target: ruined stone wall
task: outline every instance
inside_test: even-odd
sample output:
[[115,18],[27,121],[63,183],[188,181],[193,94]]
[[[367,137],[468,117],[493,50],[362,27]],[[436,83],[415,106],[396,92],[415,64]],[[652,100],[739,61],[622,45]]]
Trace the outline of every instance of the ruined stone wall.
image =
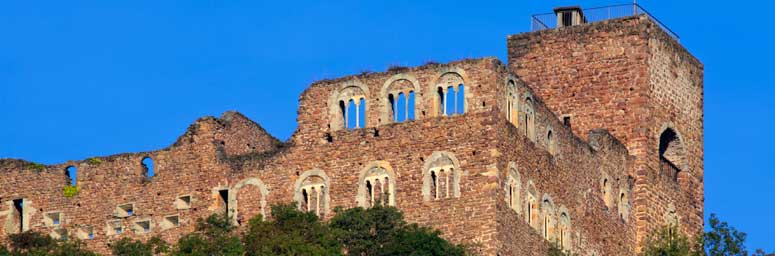
[[[573,132],[583,137],[596,128],[605,128],[626,145],[630,153],[637,157],[629,174],[635,178],[633,209],[636,216],[639,241],[654,228],[668,223],[664,217],[678,207],[681,227],[691,235],[702,227],[702,65],[646,16],[638,16],[556,29],[510,36],[508,42],[510,68],[543,98],[551,110],[562,118],[569,117]],[[668,175],[660,171],[659,139],[666,126],[675,129],[686,147],[686,164],[681,163],[679,168],[689,170],[680,173],[678,181],[669,181]]]
[[[268,208],[272,204],[299,201],[298,183],[310,174],[325,178],[326,196],[321,217],[330,218],[334,207],[356,207],[364,174],[370,166],[388,169],[393,185],[393,204],[404,210],[407,220],[440,229],[451,241],[482,244],[483,253],[492,254],[495,250],[495,201],[492,190],[497,188],[497,180],[487,167],[495,163],[491,150],[496,143],[494,137],[482,136],[482,132],[491,132],[496,117],[485,101],[494,98],[496,70],[505,71],[505,66],[493,59],[460,61],[447,65],[436,64],[395,72],[348,77],[340,81],[359,80],[362,86],[380,88],[392,77],[416,77],[417,86],[417,120],[379,125],[379,104],[382,99],[377,88],[367,95],[369,104],[367,128],[330,130],[326,124],[332,118],[326,114],[328,99],[338,84],[313,85],[302,95],[298,130],[287,144],[279,144],[260,127],[238,113],[229,112],[218,118],[207,117],[196,121],[172,147],[158,151],[101,157],[48,166],[38,174],[25,171],[27,162],[3,159],[3,205],[23,197],[31,229],[45,232],[64,231],[74,235],[87,228],[85,240],[90,248],[106,253],[110,243],[126,236],[143,239],[158,235],[170,242],[193,230],[195,221],[215,213],[229,212],[235,223],[242,225],[257,214],[272,216]],[[447,117],[429,113],[433,99],[427,99],[423,92],[449,71],[459,74],[466,86],[467,114]],[[440,156],[450,157],[455,170],[453,191],[448,198],[429,199],[427,193],[428,166]],[[69,166],[77,167],[78,196],[64,197],[62,189],[69,182],[64,170]],[[44,225],[43,212],[60,211],[62,218],[56,225]],[[147,177],[142,162],[145,157],[153,158],[154,177]],[[168,217],[174,217],[180,222],[171,225]],[[4,220],[11,221],[17,219],[8,214]]]
[[[193,230],[196,219],[226,212],[242,229],[250,218],[261,215],[271,218],[270,204],[297,202],[300,209],[309,210],[329,220],[335,207],[368,207],[379,193],[404,212],[407,220],[441,230],[444,237],[456,243],[478,244],[483,255],[543,255],[550,241],[581,255],[634,255],[638,241],[650,229],[676,218],[689,233],[702,228],[702,66],[643,16],[512,36],[508,37],[509,67],[494,58],[465,60],[442,64],[431,63],[418,67],[395,67],[381,73],[369,73],[316,82],[299,96],[298,129],[287,142],[281,143],[257,124],[236,112],[198,119],[171,147],[156,151],[99,157],[40,167],[21,160],[0,159],[0,207],[0,239],[21,229],[43,231],[55,237],[66,233],[85,240],[89,247],[106,254],[110,243],[125,236],[144,240],[157,234],[171,243]],[[669,156],[681,168],[677,180],[672,179],[659,161],[659,136],[666,127],[678,131],[681,143],[673,145]],[[390,98],[414,95],[414,119],[396,122]],[[69,165],[77,168],[78,195],[65,197],[62,189],[70,183],[65,171]],[[142,163],[145,158],[152,158],[155,175],[151,177]],[[19,218],[14,203],[22,198],[24,216]],[[464,100],[455,100],[454,92],[464,90]],[[444,101],[458,104],[451,109],[443,106]],[[686,150],[685,158],[676,153],[675,149]],[[57,222],[51,220],[52,213],[59,213]]]
[[[557,243],[563,248],[582,255],[633,255],[635,248],[635,226],[631,224],[634,220],[632,216],[627,214],[630,210],[630,202],[620,202],[619,194],[624,193],[627,198],[631,197],[632,179],[628,174],[633,160],[624,145],[606,131],[596,130],[590,132],[588,144],[578,137],[542,104],[542,98],[532,96],[536,116],[535,129],[538,136],[534,139],[525,136],[527,127],[522,119],[519,125],[515,125],[504,118],[499,119],[497,131],[499,159],[498,166],[501,189],[498,191],[499,255],[545,255],[546,241]],[[513,171],[518,178],[518,199],[510,205],[509,200],[509,177]],[[537,211],[538,223],[531,223],[528,205],[531,192],[538,197],[539,205],[532,211]],[[518,82],[518,95],[528,96],[533,94],[532,90]],[[561,214],[567,214],[569,221],[568,226],[561,223]],[[547,199],[551,201],[550,207],[545,209],[541,201]],[[553,153],[548,150],[550,143],[554,143],[557,149]],[[564,234],[561,240],[559,232],[561,225]],[[551,140],[546,136],[550,130],[553,135]],[[526,104],[523,96],[518,106]],[[605,193],[604,180],[610,189]],[[550,220],[547,227],[545,220]]]

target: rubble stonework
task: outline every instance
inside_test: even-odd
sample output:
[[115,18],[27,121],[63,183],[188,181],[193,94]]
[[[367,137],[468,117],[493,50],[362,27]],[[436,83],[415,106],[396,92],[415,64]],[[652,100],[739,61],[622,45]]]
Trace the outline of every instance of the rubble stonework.
[[[23,230],[37,230],[60,237],[64,233],[84,240],[89,248],[109,254],[109,244],[126,236],[143,240],[157,235],[172,243],[194,229],[196,219],[227,212],[235,224],[242,226],[258,214],[271,218],[270,204],[291,202],[328,220],[336,207],[368,206],[381,197],[404,212],[406,220],[439,229],[444,237],[456,243],[476,244],[483,255],[545,255],[550,241],[579,255],[634,255],[644,234],[667,223],[677,223],[687,234],[703,229],[702,65],[644,16],[516,35],[508,37],[509,65],[494,58],[472,59],[357,75],[313,83],[300,97],[296,131],[287,142],[278,141],[257,124],[236,112],[226,112],[220,117],[200,117],[171,147],[149,152],[119,154],[43,166],[16,159],[0,159],[0,222],[0,239]],[[395,122],[390,95],[414,95],[414,120]],[[347,129],[345,117],[354,113],[345,106],[351,100],[365,104],[358,113],[364,127]],[[77,168],[77,195],[66,198],[62,189],[71,183],[65,171],[70,166]],[[149,177],[141,161],[151,157],[155,174]],[[464,91],[462,100],[445,97],[447,90]],[[458,105],[461,112],[444,110],[444,101]]]

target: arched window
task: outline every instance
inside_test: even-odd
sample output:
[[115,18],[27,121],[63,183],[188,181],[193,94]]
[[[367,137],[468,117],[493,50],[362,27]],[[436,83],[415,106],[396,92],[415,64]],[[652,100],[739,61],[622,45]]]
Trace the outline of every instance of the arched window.
[[72,186],[76,186],[77,184],[77,168],[73,166],[68,166],[66,169],[66,173],[69,178],[69,185]]
[[329,111],[331,118],[329,124],[332,130],[365,128],[368,108],[366,99],[367,91],[367,87],[359,82],[355,81],[349,81],[344,83],[343,88],[333,93],[329,99]]
[[536,136],[535,135],[535,117],[533,101],[530,97],[526,98],[526,103],[524,107],[525,133],[525,134],[530,140],[535,141]]
[[298,204],[299,209],[303,211],[313,212],[322,218],[328,213],[330,200],[329,193],[329,180],[327,175],[321,170],[312,170],[304,173],[297,179],[295,187],[294,199]]
[[671,128],[667,128],[661,133],[659,141],[659,149],[660,171],[662,174],[670,176],[674,181],[678,181],[679,174],[686,165],[686,160],[685,147],[680,137],[676,131]]
[[678,232],[678,228],[679,222],[677,212],[675,207],[673,203],[670,203],[668,206],[667,211],[665,215],[665,219],[669,234],[672,236]]
[[261,215],[266,219],[266,197],[269,192],[262,180],[258,178],[247,178],[236,184],[229,192],[234,193],[234,200],[228,204],[236,209],[236,213],[232,216],[238,225],[242,225],[255,216]]
[[539,218],[539,214],[538,193],[532,181],[528,181],[527,185],[526,196],[526,215],[525,213],[526,220],[530,226],[537,230],[539,229],[540,225]]
[[369,164],[361,171],[358,184],[358,194],[356,198],[356,201],[360,207],[371,207],[377,204],[395,206],[395,175],[388,163],[383,161],[377,161]]
[[509,172],[506,187],[506,201],[508,206],[519,214],[521,207],[521,195],[520,197],[521,189],[521,185],[520,176],[515,165],[511,163],[509,168]]
[[422,193],[426,201],[433,200],[456,197],[460,197],[460,190],[459,186],[460,178],[460,169],[458,160],[454,156],[453,154],[446,152],[434,152],[425,162],[423,170],[424,170],[423,179],[423,189]]
[[403,122],[411,120],[415,120],[416,100],[415,92],[420,91],[419,83],[413,75],[406,73],[400,73],[394,75],[385,82],[381,91],[388,99],[387,105],[384,109],[385,113],[381,113],[381,123],[385,124],[393,122]]
[[155,167],[153,159],[150,157],[144,157],[141,162],[141,164],[143,168],[143,173],[146,178],[151,178],[155,176]]
[[553,135],[553,131],[550,129],[547,133],[547,139],[546,137],[547,144],[547,148],[548,152],[552,155],[555,155],[556,153],[556,143]]
[[556,236],[555,231],[556,233],[556,220],[554,203],[549,196],[545,194],[543,198],[541,207],[543,220],[542,221],[543,232],[544,238],[550,241],[554,240]]
[[612,182],[609,177],[610,176],[604,175],[604,176],[601,181],[601,192],[604,203],[609,210],[613,205],[613,200],[614,202],[612,187]]
[[571,220],[569,216],[565,207],[561,207],[561,212],[559,218],[558,228],[557,235],[557,241],[559,245],[563,250],[570,251],[572,248],[572,243]]
[[450,116],[458,114],[464,114],[466,109],[465,100],[465,86],[462,78],[463,77],[456,73],[449,72],[444,74],[440,77],[436,87],[437,95],[436,101],[438,104],[439,115],[446,116]]
[[618,209],[619,215],[622,220],[626,222],[628,221],[630,208],[628,191],[624,188],[620,188],[620,193],[618,199],[619,200],[618,205]]
[[505,106],[507,120],[515,126],[519,128],[518,115],[518,91],[515,82],[512,80],[508,80],[506,88],[506,108]]

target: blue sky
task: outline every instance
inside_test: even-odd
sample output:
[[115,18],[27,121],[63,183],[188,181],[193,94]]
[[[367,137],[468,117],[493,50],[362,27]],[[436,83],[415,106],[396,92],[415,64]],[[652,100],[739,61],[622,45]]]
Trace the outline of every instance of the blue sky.
[[[193,1],[183,4],[177,1],[27,1],[5,1],[0,6],[0,157],[22,158],[48,164],[101,155],[158,149],[170,145],[196,118],[236,109],[263,125],[270,132],[284,141],[294,132],[298,96],[311,81],[372,70],[384,70],[391,65],[417,65],[430,61],[444,62],[469,57],[495,56],[506,62],[505,36],[530,30],[529,14],[549,12],[555,6],[579,4],[588,7],[622,3],[609,1],[503,1],[499,2],[395,1],[368,1],[305,2],[293,1]],[[773,9],[772,1],[738,1],[734,3],[715,1],[643,1],[638,2],[682,37],[680,42],[705,64],[705,164],[706,213],[718,213],[721,218],[749,234],[749,247],[775,251],[774,193],[773,138],[767,130],[774,125],[773,114],[775,35],[770,16],[757,11]]]

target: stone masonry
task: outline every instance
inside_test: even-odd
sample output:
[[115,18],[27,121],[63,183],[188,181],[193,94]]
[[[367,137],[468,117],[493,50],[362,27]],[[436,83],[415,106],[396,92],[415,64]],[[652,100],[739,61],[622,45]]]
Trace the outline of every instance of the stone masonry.
[[[172,243],[193,230],[196,219],[227,212],[235,224],[242,227],[256,214],[271,218],[270,204],[296,202],[299,208],[329,219],[335,207],[368,207],[381,198],[402,210],[409,221],[436,228],[453,243],[477,244],[482,255],[545,255],[550,241],[579,255],[635,255],[648,231],[672,223],[689,235],[703,228],[703,65],[644,15],[508,36],[509,64],[494,58],[469,59],[443,64],[431,63],[413,68],[395,67],[380,73],[369,73],[315,82],[299,96],[298,128],[288,141],[280,142],[255,123],[237,112],[197,119],[173,145],[160,150],[91,158],[44,166],[17,159],[0,159],[0,238],[26,230],[38,230],[57,238],[65,235],[84,240],[90,249],[109,254],[109,244],[125,236],[143,240],[156,235]],[[78,195],[67,197],[63,192],[73,177],[78,186]],[[67,176],[68,167],[78,169],[75,177]]]

